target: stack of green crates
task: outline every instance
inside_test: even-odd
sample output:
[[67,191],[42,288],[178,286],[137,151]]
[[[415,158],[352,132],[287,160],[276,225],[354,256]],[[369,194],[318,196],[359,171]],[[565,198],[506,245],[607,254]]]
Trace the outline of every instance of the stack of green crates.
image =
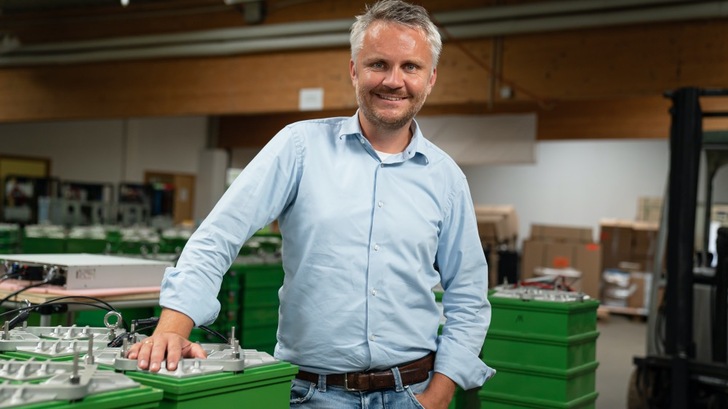
[[20,230],[18,224],[0,224],[0,254],[12,254],[17,253],[19,249],[20,235]]
[[169,228],[162,231],[160,237],[160,253],[173,254],[179,254],[194,231],[194,228],[182,226],[174,226],[176,227]]
[[598,336],[596,313],[599,302],[575,293],[561,293],[558,297],[544,296],[513,297],[511,292],[506,296],[495,292],[489,297],[492,307],[492,321],[483,349],[482,359],[490,366],[497,370],[497,375],[487,382],[479,393],[482,406],[491,409],[502,409],[535,408],[594,409],[597,396],[595,378],[598,365],[596,358],[596,340]]
[[27,254],[57,254],[66,252],[66,241],[67,235],[64,227],[56,225],[27,225],[24,229],[24,233],[21,242],[21,252]]
[[104,254],[110,251],[106,228],[102,226],[79,226],[70,229],[67,236],[65,252],[70,253]]
[[235,336],[241,342],[241,347],[266,352],[272,355],[275,346],[278,321],[278,311],[279,307],[278,290],[282,284],[284,274],[280,260],[272,262],[266,262],[258,258],[250,257],[239,257],[224,277],[221,290],[218,298],[221,305],[221,310],[217,320],[211,327],[224,334],[228,335],[234,326],[236,330]]
[[136,255],[147,253],[150,254],[155,254],[159,252],[160,242],[160,235],[155,229],[146,227],[132,227],[120,229],[119,233],[120,235],[119,240],[111,249],[113,253]]

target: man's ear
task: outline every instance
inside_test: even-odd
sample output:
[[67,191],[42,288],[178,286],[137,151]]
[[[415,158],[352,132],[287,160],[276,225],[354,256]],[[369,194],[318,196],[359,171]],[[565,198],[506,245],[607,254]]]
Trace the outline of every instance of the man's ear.
[[355,62],[352,60],[350,60],[349,70],[350,72],[350,78],[352,81],[352,83],[355,83],[356,77],[357,76]]

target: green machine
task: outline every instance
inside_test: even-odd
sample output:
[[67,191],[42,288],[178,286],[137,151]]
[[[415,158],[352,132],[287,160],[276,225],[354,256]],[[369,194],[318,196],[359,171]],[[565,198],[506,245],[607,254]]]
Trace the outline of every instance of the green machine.
[[527,286],[511,288],[506,287],[492,291],[489,298],[492,306],[492,321],[483,349],[482,358],[487,364],[497,370],[497,374],[478,392],[482,406],[491,409],[516,409],[520,408],[539,409],[561,408],[566,409],[593,409],[598,395],[595,389],[596,362],[597,314],[598,302],[581,293],[547,290]]

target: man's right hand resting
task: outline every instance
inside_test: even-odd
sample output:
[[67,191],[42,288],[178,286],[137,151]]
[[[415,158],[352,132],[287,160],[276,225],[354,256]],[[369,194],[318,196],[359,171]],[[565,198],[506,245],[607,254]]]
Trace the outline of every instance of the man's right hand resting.
[[176,370],[180,358],[206,358],[206,354],[201,346],[188,340],[188,337],[195,323],[186,315],[170,309],[163,309],[159,322],[153,335],[131,346],[126,358],[137,359],[139,368],[156,372],[160,370],[162,361],[166,360],[166,369],[172,371]]

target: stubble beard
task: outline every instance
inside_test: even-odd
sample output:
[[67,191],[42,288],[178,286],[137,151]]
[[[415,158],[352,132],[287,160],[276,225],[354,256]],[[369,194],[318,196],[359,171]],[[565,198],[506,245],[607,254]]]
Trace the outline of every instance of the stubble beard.
[[357,103],[365,118],[375,126],[381,129],[392,131],[398,130],[409,125],[412,120],[423,106],[426,98],[422,96],[413,99],[413,102],[403,114],[394,118],[385,116],[378,113],[371,102],[367,97],[378,98],[373,92],[359,89],[356,94],[357,98]]

